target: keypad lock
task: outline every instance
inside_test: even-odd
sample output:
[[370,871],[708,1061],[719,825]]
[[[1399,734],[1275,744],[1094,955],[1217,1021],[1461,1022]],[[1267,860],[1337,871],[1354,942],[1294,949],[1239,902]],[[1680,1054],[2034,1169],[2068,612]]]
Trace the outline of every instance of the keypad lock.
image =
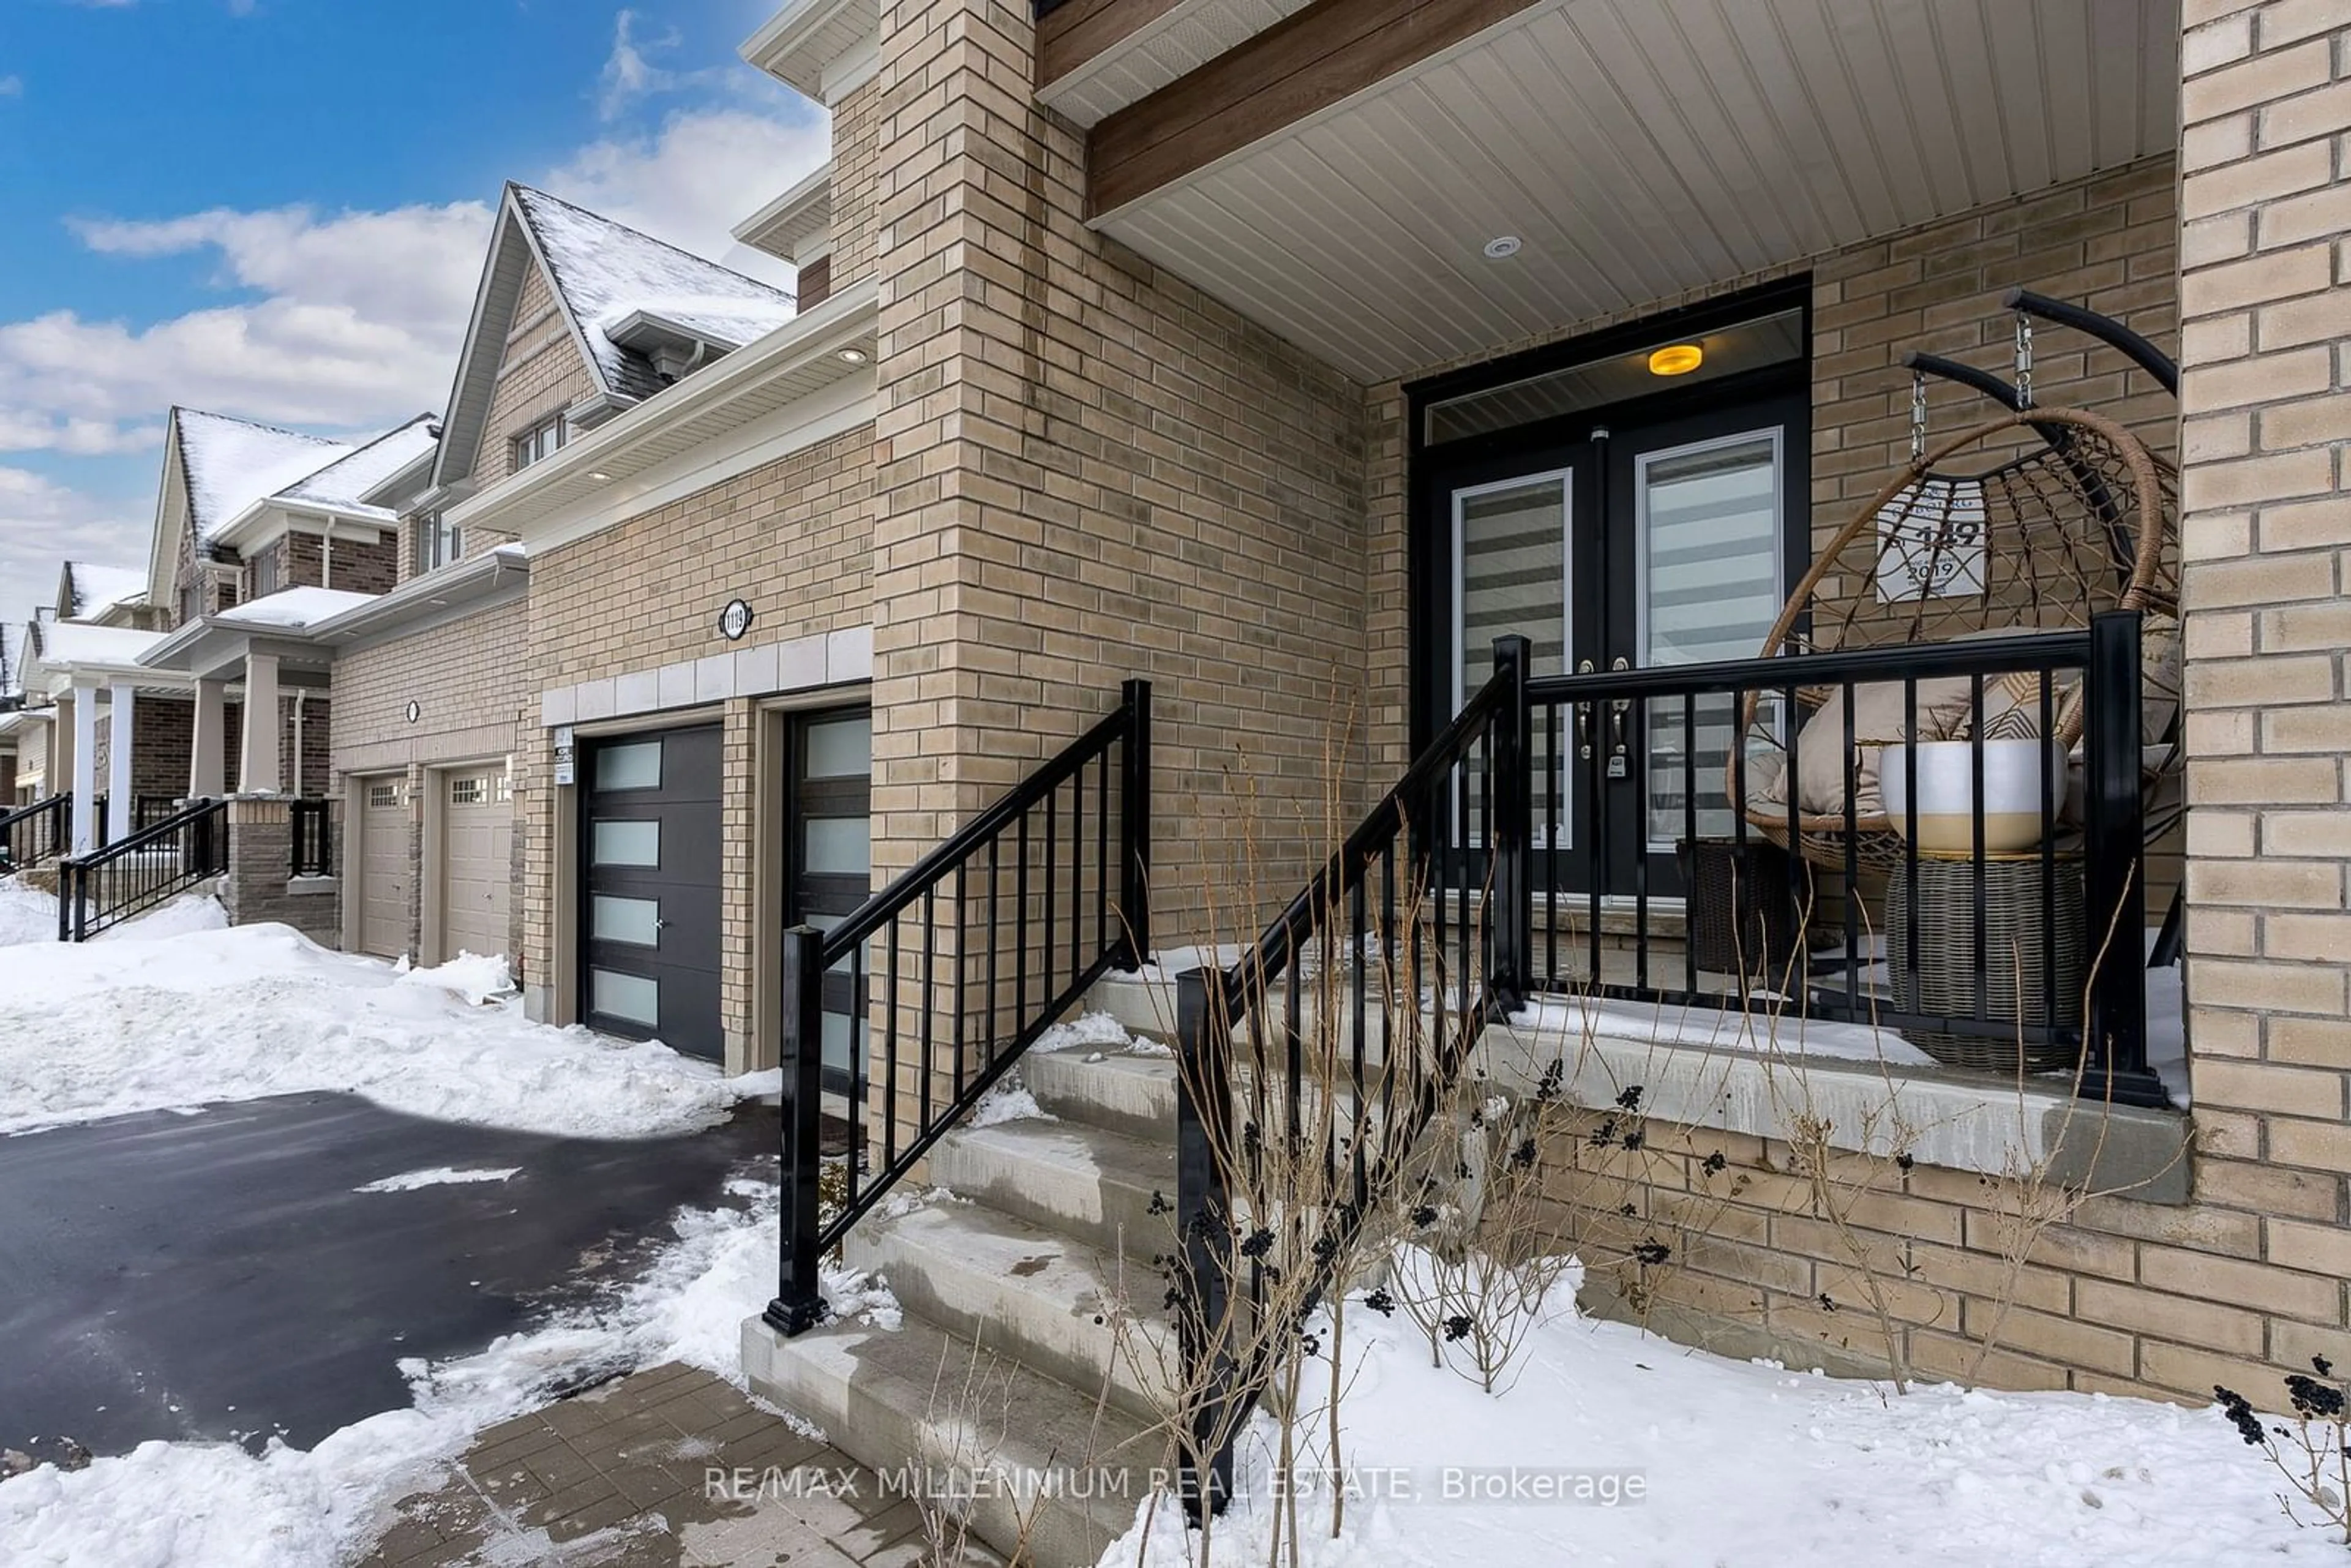
[[[1628,779],[1630,772],[1627,725],[1630,699],[1619,698],[1610,704],[1610,749],[1606,765],[1606,777],[1613,780]],[[1627,658],[1620,656],[1612,661],[1611,670],[1618,673],[1631,668]]]

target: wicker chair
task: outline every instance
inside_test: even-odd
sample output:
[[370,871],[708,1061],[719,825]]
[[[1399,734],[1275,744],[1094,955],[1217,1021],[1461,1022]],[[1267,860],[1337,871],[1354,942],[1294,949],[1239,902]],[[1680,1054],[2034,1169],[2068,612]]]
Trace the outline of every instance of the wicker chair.
[[[1963,636],[2086,627],[2093,614],[2119,608],[2143,612],[2147,706],[2178,706],[2178,549],[2173,517],[2176,476],[2135,437],[2103,415],[2056,407],[2029,409],[1984,423],[1921,455],[1860,507],[1813,560],[1764,642],[1763,655],[1951,641]],[[1729,794],[1758,832],[1790,848],[1788,793],[1798,795],[1795,851],[1817,865],[1843,869],[1850,824],[1859,864],[1883,870],[1904,860],[1903,841],[1882,808],[1848,822],[1844,812],[1807,810],[1790,768],[1782,720],[1750,692],[1741,702],[1730,764]],[[2069,747],[2081,737],[2081,703],[2057,702],[2055,737]],[[1823,686],[1798,690],[1794,726],[1836,694]],[[1899,736],[1856,736],[1856,742],[1882,744]]]

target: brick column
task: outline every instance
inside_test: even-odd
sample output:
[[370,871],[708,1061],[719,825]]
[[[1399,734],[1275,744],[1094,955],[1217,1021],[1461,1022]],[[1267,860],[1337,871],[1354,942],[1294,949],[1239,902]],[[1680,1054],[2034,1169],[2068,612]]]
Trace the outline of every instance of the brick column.
[[277,921],[292,926],[314,941],[329,947],[340,946],[340,919],[338,878],[328,877],[292,878],[292,802],[283,796],[232,797],[227,807],[228,857],[220,896],[232,925]]
[[[2262,1212],[2262,1255],[2270,1263],[2335,1277],[2351,1267],[2342,1175],[2351,1169],[2346,1093],[2351,1068],[2351,919],[2346,895],[2351,850],[2344,768],[2351,740],[2342,652],[2351,642],[2351,509],[2341,492],[2351,480],[2351,189],[2342,152],[2351,126],[2351,27],[2339,0],[2186,0],[2181,174],[2182,512],[2189,801],[2187,930],[2201,1197]],[[2317,1341],[2281,1324],[2271,1327],[2270,1358],[2294,1364]]]

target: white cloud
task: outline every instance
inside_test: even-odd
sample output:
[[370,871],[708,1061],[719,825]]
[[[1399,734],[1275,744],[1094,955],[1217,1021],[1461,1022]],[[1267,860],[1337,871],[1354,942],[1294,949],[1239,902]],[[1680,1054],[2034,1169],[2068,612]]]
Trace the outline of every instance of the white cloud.
[[84,494],[27,469],[0,465],[0,625],[12,647],[34,605],[52,598],[61,560],[78,559],[144,569],[151,520],[129,517]]
[[[229,297],[211,307],[149,323],[98,319],[64,310],[0,323],[0,452],[43,452],[88,458],[120,476],[126,465],[147,469],[159,453],[162,415],[175,403],[304,427],[358,433],[445,401],[488,241],[492,208],[486,200],[381,210],[328,213],[299,205],[253,211],[214,209],[153,220],[80,219],[69,227],[89,251],[106,256],[188,258]],[[789,283],[788,267],[731,241],[730,226],[815,167],[827,153],[828,128],[820,117],[785,120],[736,105],[675,111],[652,132],[611,135],[584,146],[553,170],[523,172],[526,181],[660,237],[776,283]],[[72,550],[100,559],[143,561],[146,521],[119,522],[120,511],[24,468],[0,468],[0,621],[21,616],[17,601]],[[152,470],[130,483],[152,486]]]

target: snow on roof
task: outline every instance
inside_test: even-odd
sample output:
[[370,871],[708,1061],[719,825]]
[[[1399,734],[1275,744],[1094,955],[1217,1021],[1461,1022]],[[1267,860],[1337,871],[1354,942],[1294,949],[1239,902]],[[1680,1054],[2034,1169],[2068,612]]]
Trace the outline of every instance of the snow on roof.
[[68,622],[50,622],[37,623],[35,632],[41,662],[52,666],[72,664],[126,665],[135,663],[139,655],[163,640],[164,633]]
[[68,561],[65,566],[69,588],[68,617],[75,619],[91,618],[117,605],[142,599],[147,590],[147,573],[139,570]]
[[359,449],[356,443],[318,437],[193,409],[175,410],[181,454],[186,470],[190,503],[199,537],[210,538],[256,502],[291,486]]
[[276,494],[288,500],[309,503],[347,512],[395,520],[395,514],[390,509],[367,504],[365,495],[433,449],[435,441],[431,432],[434,415],[423,413]]
[[216,612],[211,620],[242,624],[292,628],[304,628],[375,600],[377,595],[311,586],[290,587]]
[[584,332],[607,384],[626,387],[636,376],[622,350],[607,333],[640,310],[733,348],[748,342],[790,319],[796,308],[790,295],[531,188],[517,185],[513,193],[550,273],[550,279]]

